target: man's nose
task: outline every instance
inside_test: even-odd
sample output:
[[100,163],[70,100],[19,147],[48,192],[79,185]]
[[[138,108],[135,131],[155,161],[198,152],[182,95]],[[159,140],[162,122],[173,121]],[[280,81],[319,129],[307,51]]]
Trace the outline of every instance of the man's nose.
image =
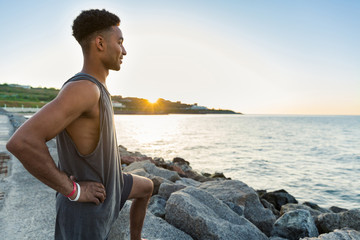
[[122,47],[122,55],[126,55],[127,53],[123,45]]

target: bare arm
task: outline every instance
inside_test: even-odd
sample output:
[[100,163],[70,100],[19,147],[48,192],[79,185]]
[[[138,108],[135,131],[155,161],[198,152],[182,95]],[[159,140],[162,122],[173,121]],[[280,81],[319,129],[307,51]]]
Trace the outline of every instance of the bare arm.
[[[67,84],[53,101],[44,106],[41,110],[23,124],[14,134],[6,145],[7,149],[18,158],[26,169],[35,177],[47,185],[60,193],[66,195],[72,192],[73,188],[73,184],[70,178],[63,172],[58,169],[47,148],[46,142],[54,137],[64,129],[72,122],[98,105],[100,94],[98,87],[94,84],[85,80]],[[97,204],[104,201],[106,195],[104,186],[100,183],[90,182],[80,182],[81,189],[80,202],[93,202]],[[74,199],[77,193],[71,198]]]

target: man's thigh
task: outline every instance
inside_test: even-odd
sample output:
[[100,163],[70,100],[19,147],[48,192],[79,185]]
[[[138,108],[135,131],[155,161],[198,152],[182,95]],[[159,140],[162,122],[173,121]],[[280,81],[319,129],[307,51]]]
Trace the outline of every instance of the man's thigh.
[[147,197],[150,195],[151,196],[153,189],[153,182],[149,179],[148,178],[132,174],[131,174],[133,177],[133,185],[129,196],[128,199],[142,198]]

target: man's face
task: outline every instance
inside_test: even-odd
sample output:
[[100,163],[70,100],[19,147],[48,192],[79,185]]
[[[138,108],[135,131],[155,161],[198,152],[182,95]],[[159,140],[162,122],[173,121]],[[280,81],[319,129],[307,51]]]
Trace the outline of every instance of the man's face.
[[117,26],[113,26],[111,31],[109,31],[106,35],[106,42],[107,46],[106,51],[106,59],[105,64],[108,69],[119,71],[120,70],[120,66],[122,62],[123,56],[126,55],[126,51],[123,45],[123,36],[121,31]]

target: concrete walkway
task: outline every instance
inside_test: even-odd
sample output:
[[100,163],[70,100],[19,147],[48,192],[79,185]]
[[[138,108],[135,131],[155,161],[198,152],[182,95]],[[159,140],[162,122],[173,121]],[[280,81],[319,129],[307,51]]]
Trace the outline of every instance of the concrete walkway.
[[[55,211],[55,191],[46,186],[26,171],[23,166],[15,157],[10,155],[9,168],[10,172],[5,176],[0,176],[0,192],[3,192],[3,199],[0,200],[0,238],[5,239],[54,239]],[[7,115],[0,115],[0,151],[8,153],[5,146],[13,131],[13,128]],[[55,143],[53,140],[48,143],[50,152],[53,157],[57,158]]]

